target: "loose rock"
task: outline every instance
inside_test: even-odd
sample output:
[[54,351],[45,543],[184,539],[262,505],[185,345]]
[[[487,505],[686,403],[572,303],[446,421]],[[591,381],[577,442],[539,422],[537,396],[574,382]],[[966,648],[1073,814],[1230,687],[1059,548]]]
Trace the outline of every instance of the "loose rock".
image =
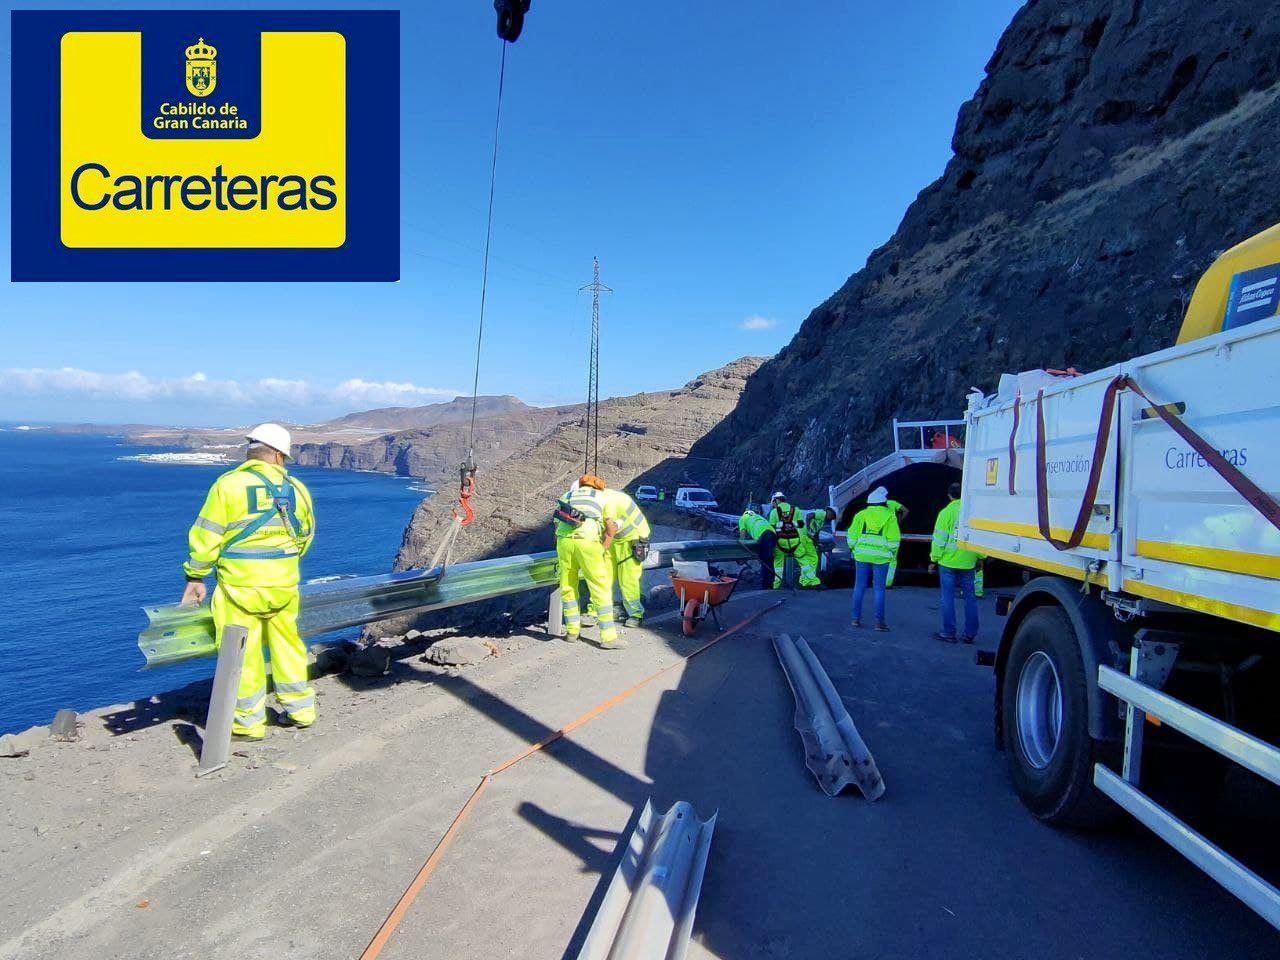
[[471,638],[454,638],[439,641],[430,647],[424,656],[425,661],[443,666],[463,666],[472,665],[480,662],[492,654],[491,648],[483,641]]

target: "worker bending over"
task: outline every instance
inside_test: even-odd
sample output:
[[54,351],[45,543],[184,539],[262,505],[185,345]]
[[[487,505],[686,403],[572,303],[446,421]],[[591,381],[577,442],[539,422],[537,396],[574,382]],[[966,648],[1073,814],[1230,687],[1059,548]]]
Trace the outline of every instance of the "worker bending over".
[[577,485],[559,501],[554,515],[560,592],[566,640],[576,640],[581,635],[582,619],[579,603],[580,579],[587,581],[591,606],[598,618],[600,646],[606,649],[616,649],[627,645],[617,635],[612,597],[613,579],[607,556],[618,528],[616,521],[605,519],[605,482],[595,475],[584,474]]
[[795,556],[802,551],[803,525],[803,515],[796,507],[788,502],[786,497],[780,490],[771,497],[771,508],[768,520],[776,535],[776,545],[774,555],[774,589],[782,587],[785,581],[785,566],[787,557]]
[[[642,584],[643,562],[648,553],[651,530],[649,523],[632,497],[620,490],[604,489],[604,519],[616,523],[616,531],[607,555],[612,577],[621,592],[626,618],[624,622],[626,627],[640,627],[645,613],[642,597]],[[610,606],[613,599],[610,592]]]
[[819,567],[819,547],[822,530],[828,522],[834,519],[835,513],[831,508],[818,508],[806,512],[802,532],[802,544],[796,555],[800,568],[800,586],[804,588],[819,589],[823,586],[818,573]]
[[948,490],[949,502],[938,515],[933,535],[930,557],[930,573],[936,570],[939,575],[942,629],[936,638],[947,643],[957,643],[955,595],[958,589],[963,599],[965,620],[963,642],[970,645],[974,642],[979,628],[979,615],[975,587],[975,568],[980,558],[979,554],[959,546],[956,538],[955,531],[960,506],[961,484],[953,481]]
[[753,541],[761,569],[761,589],[768,590],[778,586],[774,567],[774,558],[777,540],[775,532],[769,521],[763,516],[751,510],[746,510],[738,522],[739,540],[745,543]]
[[885,595],[887,576],[891,563],[895,561],[900,543],[900,532],[895,511],[887,506],[887,490],[881,485],[868,494],[866,507],[854,515],[847,533],[848,543],[855,562],[855,580],[852,604],[852,626],[860,627],[865,592],[869,584],[873,585],[874,598],[875,630],[888,631],[885,609]]
[[216,479],[188,535],[190,555],[184,567],[187,580],[181,603],[202,603],[207,594],[203,579],[216,570],[216,585],[210,605],[219,647],[227,626],[244,626],[248,632],[232,730],[233,736],[261,741],[266,735],[266,674],[262,644],[269,646],[274,694],[294,726],[309,727],[316,719],[315,692],[309,684],[307,652],[297,630],[299,563],[314,539],[315,519],[311,496],[303,484],[288,474],[283,463],[290,456],[291,439],[287,429],[267,422],[249,432],[246,462]]

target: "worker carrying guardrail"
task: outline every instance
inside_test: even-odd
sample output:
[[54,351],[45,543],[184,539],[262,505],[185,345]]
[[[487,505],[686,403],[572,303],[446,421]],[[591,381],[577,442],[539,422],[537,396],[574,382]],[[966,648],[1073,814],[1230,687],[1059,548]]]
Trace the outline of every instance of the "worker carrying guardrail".
[[315,519],[312,498],[303,483],[288,474],[284,464],[291,451],[291,438],[285,427],[265,422],[247,433],[249,444],[245,462],[216,478],[188,535],[190,555],[183,568],[188,581],[182,596],[182,604],[202,603],[207,595],[204,578],[217,571],[211,607],[219,645],[226,626],[243,626],[248,632],[232,730],[234,737],[261,741],[266,735],[266,674],[262,644],[269,646],[274,691],[293,726],[308,727],[316,720],[315,690],[309,685],[307,652],[297,630],[299,563],[314,539]]
[[591,606],[598,620],[600,646],[606,649],[622,648],[627,644],[617,636],[613,604],[613,576],[607,557],[618,529],[617,522],[605,517],[605,483],[600,477],[585,473],[570,491],[558,501],[554,515],[560,590],[565,639],[571,642],[579,638],[583,624],[579,601],[580,579],[587,581]]
[[642,597],[642,565],[648,551],[651,529],[648,521],[633,498],[622,491],[606,487],[604,491],[604,519],[615,523],[617,528],[606,556],[613,578],[621,592],[627,627],[640,627],[645,613]]

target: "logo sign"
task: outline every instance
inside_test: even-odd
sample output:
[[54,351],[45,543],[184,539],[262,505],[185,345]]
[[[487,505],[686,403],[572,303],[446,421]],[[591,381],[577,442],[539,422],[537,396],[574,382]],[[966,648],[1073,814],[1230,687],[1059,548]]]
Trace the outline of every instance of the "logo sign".
[[987,458],[985,465],[985,486],[993,486],[997,485],[999,466],[999,458]]
[[1256,321],[1276,316],[1280,309],[1280,263],[1240,273],[1234,276],[1231,284],[1223,329],[1232,329]]
[[399,21],[393,11],[12,12],[12,275],[14,280],[397,280],[399,272]]

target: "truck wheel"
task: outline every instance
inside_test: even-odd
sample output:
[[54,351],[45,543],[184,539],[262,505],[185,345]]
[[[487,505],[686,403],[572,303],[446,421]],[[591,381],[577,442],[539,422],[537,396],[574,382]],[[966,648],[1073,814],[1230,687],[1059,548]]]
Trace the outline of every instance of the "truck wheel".
[[1097,826],[1111,818],[1116,807],[1093,785],[1093,766],[1102,755],[1102,745],[1091,738],[1088,731],[1087,683],[1081,654],[1073,626],[1063,610],[1048,605],[1031,611],[1017,629],[1004,674],[1002,697],[1006,747],[1012,782],[1024,805],[1040,819],[1050,823],[1080,827]]

